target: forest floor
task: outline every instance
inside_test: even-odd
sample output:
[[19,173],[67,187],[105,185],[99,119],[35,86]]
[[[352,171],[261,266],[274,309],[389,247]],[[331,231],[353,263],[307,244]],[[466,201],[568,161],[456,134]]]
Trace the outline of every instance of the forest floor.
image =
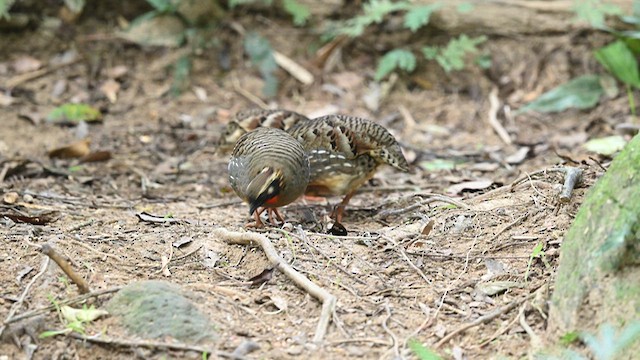
[[[351,201],[343,220],[348,236],[327,235],[329,206],[341,200],[333,197],[324,202],[298,201],[284,208],[288,224],[264,232],[287,263],[338,298],[336,308],[323,343],[312,343],[322,305],[280,272],[258,287],[247,281],[271,266],[261,248],[230,244],[212,233],[217,227],[244,233],[249,210],[230,189],[226,171],[228,156],[214,152],[219,132],[236,111],[258,106],[247,98],[261,97],[262,79],[243,54],[240,37],[231,32],[222,34],[232,69],[221,71],[219,49],[194,53],[189,86],[180,96],[171,95],[173,76],[169,69],[182,50],[144,49],[107,36],[109,27],[88,19],[74,33],[26,32],[0,36],[0,84],[14,84],[10,99],[1,102],[0,189],[3,195],[2,215],[39,216],[45,225],[24,224],[15,217],[0,217],[0,319],[6,319],[13,307],[16,315],[78,296],[78,290],[38,248],[50,243],[88,283],[92,292],[116,288],[139,280],[162,279],[181,286],[215,325],[216,337],[198,345],[229,354],[248,340],[260,347],[246,358],[395,358],[412,354],[407,345],[412,338],[449,358],[523,358],[530,347],[533,333],[544,337],[546,302],[552,289],[562,241],[588,188],[603,172],[607,162],[580,147],[588,139],[612,134],[616,124],[627,121],[628,105],[624,93],[589,111],[570,111],[557,115],[526,114],[514,116],[513,111],[543,92],[575,76],[595,71],[591,50],[601,41],[591,34],[490,39],[483,47],[494,59],[490,70],[447,75],[434,65],[422,66],[414,76],[397,78],[388,96],[381,97],[376,112],[364,102],[376,93],[371,79],[376,59],[364,45],[347,44],[332,68],[322,71],[312,66],[311,35],[282,23],[262,22],[260,31],[276,49],[314,72],[316,82],[306,87],[281,70],[279,95],[267,105],[315,116],[336,112],[371,118],[387,127],[399,139],[412,166],[408,174],[384,167]],[[28,334],[65,328],[54,310],[13,324],[0,345],[0,357],[18,358],[30,350],[35,358],[130,358],[132,353],[145,358],[202,358],[198,352],[101,344],[64,335],[33,340]],[[84,127],[63,127],[43,120],[56,105],[80,101],[101,109],[104,121]],[[78,134],[91,140],[91,150],[110,152],[109,161],[93,162],[49,158],[48,151],[76,142]],[[126,341],[141,340],[126,332],[112,316],[86,324],[86,336],[97,334]],[[566,166],[584,169],[582,181],[566,204],[559,201]],[[510,145],[500,138],[488,120],[493,111],[511,137]],[[182,221],[142,221],[137,215],[143,212]],[[109,100],[103,83],[118,83],[117,99]],[[90,300],[99,309],[113,295],[109,293]],[[485,322],[456,332],[484,316]],[[56,65],[64,55],[70,63]],[[450,198],[464,205],[451,205]]]

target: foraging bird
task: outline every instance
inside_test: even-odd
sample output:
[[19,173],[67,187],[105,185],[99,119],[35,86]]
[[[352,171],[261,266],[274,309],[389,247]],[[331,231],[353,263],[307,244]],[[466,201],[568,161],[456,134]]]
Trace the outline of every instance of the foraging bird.
[[233,120],[229,122],[223,131],[218,141],[218,149],[223,152],[231,150],[236,142],[243,134],[260,127],[266,127],[277,128],[283,130],[287,130],[299,121],[308,120],[305,116],[295,112],[286,110],[272,110],[253,109],[238,112],[235,116]]
[[373,177],[378,167],[384,163],[402,171],[408,171],[409,166],[396,139],[383,127],[371,121],[361,118],[342,115],[330,115],[322,117],[298,122],[288,131],[294,138],[301,142],[308,155],[311,169],[309,183],[304,194],[316,196],[344,195],[342,202],[335,208],[332,214],[336,221],[340,224],[344,209],[357,189]]
[[308,183],[310,171],[308,158],[302,145],[290,135],[283,130],[272,128],[258,128],[241,136],[236,143],[228,167],[230,184],[238,196],[250,205],[250,214],[254,214],[256,223],[247,226],[263,227],[260,215],[266,208],[269,220],[275,226],[274,213],[280,221],[285,221],[276,208],[289,204],[303,194]]

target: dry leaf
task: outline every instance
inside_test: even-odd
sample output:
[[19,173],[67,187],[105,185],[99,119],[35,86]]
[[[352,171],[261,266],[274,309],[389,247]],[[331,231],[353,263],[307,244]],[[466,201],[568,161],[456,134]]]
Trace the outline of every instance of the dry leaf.
[[193,241],[193,238],[188,236],[184,236],[179,239],[173,242],[172,245],[174,247],[179,248],[186,244],[187,244]]
[[4,93],[0,92],[0,106],[4,107],[9,106],[16,102],[17,98],[15,98],[9,95],[7,95]]
[[520,148],[516,151],[516,152],[508,156],[504,159],[508,164],[519,164],[523,162],[527,157],[532,149],[529,147],[525,146]]
[[465,182],[457,184],[451,186],[447,189],[447,193],[454,194],[458,194],[466,190],[481,190],[485,189],[489,187],[493,184],[493,180],[483,179],[478,180]]
[[112,79],[118,79],[122,77],[128,73],[128,67],[127,67],[123,65],[119,65],[114,67],[107,70],[107,77],[111,78]]
[[182,223],[183,221],[184,220],[177,219],[170,217],[164,217],[150,214],[145,212],[142,212],[135,215],[142,221],[152,223]]
[[427,236],[432,230],[434,226],[435,222],[432,218],[424,227],[421,232],[421,234]]
[[33,71],[37,70],[42,66],[42,62],[30,56],[22,56],[14,61],[12,65],[15,72],[20,73],[24,73]]
[[261,273],[247,280],[252,283],[251,285],[256,287],[262,285],[262,284],[267,282],[273,277],[273,273],[275,269],[275,267],[271,268],[268,268],[264,269]]
[[3,202],[7,204],[12,204],[16,203],[19,198],[19,194],[16,192],[9,192],[3,195]]
[[88,154],[85,156],[81,158],[81,162],[85,163],[90,162],[95,162],[106,161],[111,159],[112,155],[110,151],[97,151]]
[[111,103],[115,103],[117,100],[117,96],[120,89],[120,85],[116,80],[110,79],[101,84],[100,91],[108,98]]
[[49,157],[52,158],[70,159],[71,158],[80,158],[90,153],[90,140],[86,139],[74,143],[67,146],[55,149],[49,152]]

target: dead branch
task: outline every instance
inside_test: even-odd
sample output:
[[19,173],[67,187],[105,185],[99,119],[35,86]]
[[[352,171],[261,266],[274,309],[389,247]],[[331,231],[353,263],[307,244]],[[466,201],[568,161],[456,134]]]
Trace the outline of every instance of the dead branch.
[[436,349],[440,347],[457,335],[462,333],[469,329],[491,321],[503,314],[507,313],[518,306],[531,298],[536,294],[532,293],[525,297],[514,301],[491,312],[482,316],[471,322],[466,324],[459,328],[453,331],[444,337],[434,346]]
[[212,349],[202,346],[192,345],[177,343],[167,343],[151,341],[137,340],[129,340],[105,337],[88,336],[72,332],[67,335],[76,339],[100,344],[124,347],[141,347],[155,349],[161,349],[187,351],[193,351],[215,355],[218,357],[232,359],[246,359],[245,357],[225,352],[212,350]]
[[221,228],[213,230],[214,235],[221,238],[229,243],[247,245],[255,243],[260,246],[271,263],[273,264],[298,286],[322,303],[322,311],[315,331],[314,342],[321,342],[326,334],[331,316],[334,310],[336,302],[336,297],[323,288],[317,285],[296,271],[279,256],[277,251],[269,239],[264,235],[252,232],[234,232]]
[[565,167],[565,179],[562,190],[559,197],[559,201],[565,204],[570,202],[572,192],[574,188],[581,180],[583,170],[579,168],[571,167]]
[[58,265],[63,271],[77,286],[81,294],[85,294],[90,292],[89,286],[83,278],[76,273],[65,259],[56,252],[52,245],[48,244],[43,244],[41,250],[41,252],[46,255]]
[[49,264],[49,257],[46,257],[42,262],[41,268],[38,274],[35,275],[27,285],[18,300],[12,306],[4,322],[2,327],[0,327],[0,337],[1,337],[8,324],[11,322],[17,321],[13,317],[18,309],[24,302],[30,290],[33,285],[46,271]]

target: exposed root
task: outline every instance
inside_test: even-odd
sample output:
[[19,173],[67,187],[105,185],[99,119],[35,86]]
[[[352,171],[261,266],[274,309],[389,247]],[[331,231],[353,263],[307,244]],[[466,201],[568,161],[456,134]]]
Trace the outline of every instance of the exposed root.
[[260,246],[271,263],[275,265],[283,273],[297,285],[312,296],[322,302],[322,309],[313,340],[317,343],[322,342],[327,332],[328,326],[336,304],[336,297],[323,288],[314,283],[294,269],[279,256],[277,251],[269,239],[265,236],[261,234],[250,232],[232,232],[222,228],[218,228],[213,231],[214,235],[232,244],[237,244],[248,245],[254,243]]
[[56,252],[52,245],[48,244],[43,244],[41,250],[41,252],[48,256],[52,260],[56,263],[65,274],[70,278],[72,282],[76,284],[81,294],[85,294],[90,292],[89,286],[83,278],[74,271],[69,263]]

